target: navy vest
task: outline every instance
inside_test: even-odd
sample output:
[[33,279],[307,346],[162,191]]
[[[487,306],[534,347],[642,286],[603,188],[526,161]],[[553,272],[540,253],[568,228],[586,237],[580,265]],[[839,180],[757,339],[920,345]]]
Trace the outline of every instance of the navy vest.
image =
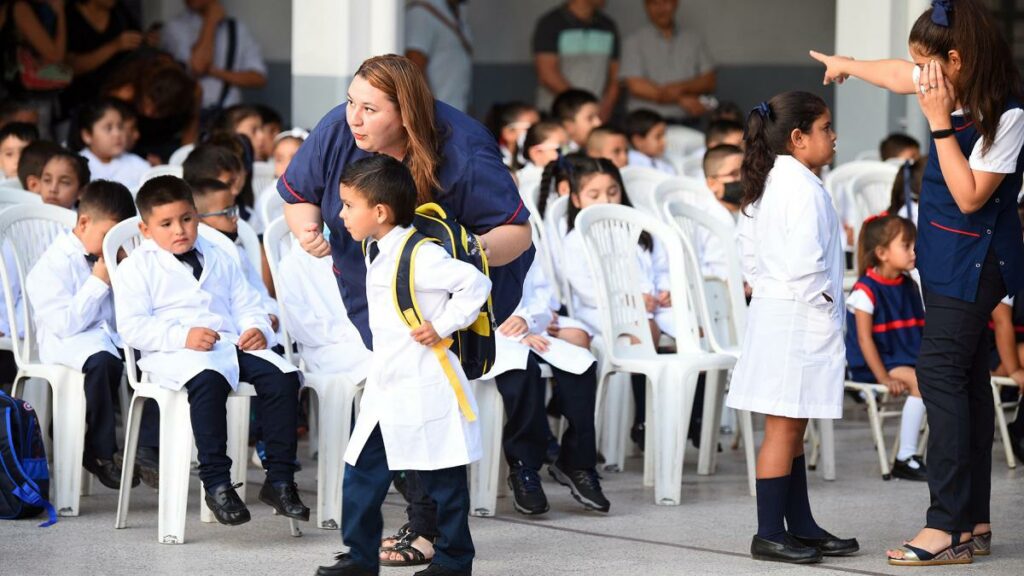
[[[1017,194],[1021,190],[1024,167],[1024,152],[1019,152],[1015,172],[1007,175],[983,207],[972,214],[962,214],[943,179],[935,143],[932,139],[920,197],[918,231],[916,246],[917,264],[925,290],[973,303],[977,293],[982,265],[990,248],[997,257],[1007,292],[1013,294],[1024,289],[1024,243],[1017,211]],[[952,115],[956,141],[968,159],[980,135],[971,119],[966,116]],[[1017,101],[1007,103],[1006,110],[1022,107]]]
[[[905,274],[895,279],[884,278],[870,269],[866,275],[861,277],[854,286],[854,290],[861,289],[865,291],[874,304],[873,325],[873,339],[887,371],[897,366],[916,366],[924,324],[924,310],[917,284]],[[852,370],[868,369],[858,342],[857,329],[854,313],[847,310],[846,350],[848,367]]]

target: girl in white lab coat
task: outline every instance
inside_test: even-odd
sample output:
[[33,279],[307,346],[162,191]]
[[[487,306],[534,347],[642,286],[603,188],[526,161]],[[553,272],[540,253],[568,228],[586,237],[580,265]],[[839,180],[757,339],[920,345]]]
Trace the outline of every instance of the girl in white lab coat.
[[839,539],[820,528],[814,520],[808,500],[802,439],[808,418],[839,418],[842,414],[845,350],[843,337],[844,311],[842,288],[844,270],[838,217],[820,179],[811,171],[832,162],[836,137],[828,108],[822,98],[805,92],[786,92],[758,105],[748,116],[745,155],[741,170],[744,189],[739,235],[744,268],[752,288],[753,298],[740,358],[733,374],[727,406],[766,414],[765,436],[757,463],[758,530],[750,547],[754,559],[799,563],[819,562],[823,555],[846,555],[859,549],[855,539]]

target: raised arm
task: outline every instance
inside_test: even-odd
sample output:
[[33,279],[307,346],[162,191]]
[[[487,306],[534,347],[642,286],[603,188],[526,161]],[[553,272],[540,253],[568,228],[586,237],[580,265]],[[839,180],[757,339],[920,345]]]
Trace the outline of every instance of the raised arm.
[[912,94],[916,92],[913,80],[913,73],[914,63],[909,61],[896,59],[868,61],[859,61],[849,57],[836,55],[827,55],[812,50],[809,55],[814,59],[823,64],[826,68],[823,84],[827,85],[833,82],[840,84],[850,77],[855,77],[872,84],[899,94]]

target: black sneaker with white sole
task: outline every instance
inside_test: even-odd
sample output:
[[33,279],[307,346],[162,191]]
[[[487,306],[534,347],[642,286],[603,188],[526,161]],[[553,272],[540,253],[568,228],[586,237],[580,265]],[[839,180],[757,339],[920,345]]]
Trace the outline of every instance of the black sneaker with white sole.
[[541,479],[538,471],[521,465],[512,465],[508,479],[508,484],[513,493],[514,508],[519,512],[526,515],[536,515],[546,513],[549,509],[549,505],[541,483]]
[[594,468],[568,471],[561,469],[556,462],[548,467],[550,475],[559,483],[570,488],[573,497],[585,507],[589,509],[601,512],[608,512],[610,508],[610,503],[604,495],[600,485],[599,476]]

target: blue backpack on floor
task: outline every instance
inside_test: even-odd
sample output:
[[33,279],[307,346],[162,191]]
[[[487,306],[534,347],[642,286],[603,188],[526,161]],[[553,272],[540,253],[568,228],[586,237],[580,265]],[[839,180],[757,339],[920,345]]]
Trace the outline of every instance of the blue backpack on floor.
[[45,511],[49,520],[39,525],[44,528],[57,522],[57,512],[48,500],[49,490],[49,473],[44,444],[35,411],[28,403],[10,396],[0,390],[0,519],[17,519],[34,517]]

